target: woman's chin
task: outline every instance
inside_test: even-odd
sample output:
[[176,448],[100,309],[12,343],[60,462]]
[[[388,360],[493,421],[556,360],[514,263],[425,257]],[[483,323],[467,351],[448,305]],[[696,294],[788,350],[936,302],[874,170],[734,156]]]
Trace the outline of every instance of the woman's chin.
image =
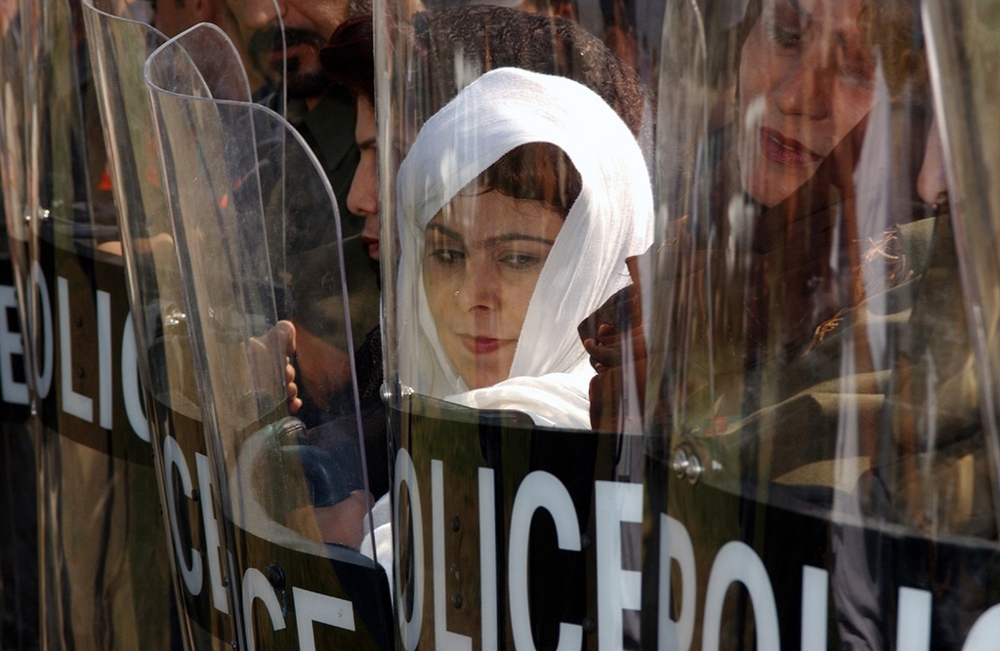
[[474,375],[463,375],[462,379],[470,389],[480,389],[492,386],[506,379],[506,375],[502,377],[499,372],[479,372]]
[[809,181],[819,167],[819,163],[813,163],[794,166],[780,164],[762,156],[757,159],[759,163],[752,173],[743,173],[742,178],[744,189],[749,197],[766,208],[771,208],[785,201]]
[[775,183],[773,178],[768,182],[752,182],[747,184],[746,191],[750,198],[766,208],[772,208],[785,200],[807,181],[808,177],[801,179],[797,178],[791,179],[781,179],[781,182]]
[[442,340],[449,362],[467,387],[471,389],[479,389],[492,386],[508,378],[517,342],[516,339],[496,339],[469,337],[458,337],[453,339],[445,335]]
[[478,360],[481,362],[473,366],[468,366],[460,372],[460,377],[469,389],[479,389],[491,387],[509,378],[510,371],[510,366],[508,362],[506,365],[499,360]]

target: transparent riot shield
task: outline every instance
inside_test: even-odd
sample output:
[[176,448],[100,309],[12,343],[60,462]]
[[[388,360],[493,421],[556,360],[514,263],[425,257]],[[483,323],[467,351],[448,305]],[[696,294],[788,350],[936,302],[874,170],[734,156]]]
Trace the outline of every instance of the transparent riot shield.
[[[210,451],[222,498],[221,516],[229,548],[229,581],[241,648],[313,648],[342,645],[352,648],[387,648],[393,643],[388,626],[389,593],[384,572],[376,561],[364,445],[354,380],[353,349],[338,246],[305,251],[290,248],[286,225],[309,216],[319,226],[339,228],[337,210],[328,181],[298,134],[277,113],[251,103],[238,58],[224,34],[213,26],[199,25],[165,44],[147,60],[145,75],[154,109],[158,147],[173,226],[203,413],[210,435]],[[321,354],[340,363],[328,370],[342,381],[325,395],[326,415],[311,427],[293,415],[301,403],[290,380],[289,356]],[[322,349],[312,340],[316,276],[327,279]]]
[[995,410],[1000,364],[996,327],[1000,310],[995,289],[1000,280],[1000,271],[995,253],[1000,216],[1000,195],[995,184],[988,180],[1000,169],[1000,154],[996,134],[1000,133],[1000,122],[992,100],[1000,82],[995,73],[1000,57],[997,45],[998,26],[983,19],[975,3],[955,2],[934,2],[924,6],[924,20],[928,24],[932,79],[938,101],[935,109],[943,116],[937,127],[943,133],[941,157],[950,162],[948,184],[958,193],[957,230],[965,252],[960,260],[964,275],[964,292],[969,298],[969,320],[976,352],[984,362],[979,368],[984,386],[995,394],[985,399],[984,424],[995,429],[998,423]]
[[[361,153],[354,139],[354,97],[347,87],[332,80],[321,61],[321,51],[334,33],[346,22],[370,13],[371,2],[339,3],[333,0],[312,1],[232,0],[226,4],[239,32],[233,38],[243,46],[253,100],[279,113],[291,123],[315,155],[329,181],[337,201],[353,339],[358,346],[359,359],[367,359],[368,342],[379,339],[379,279],[377,266],[370,257],[363,232],[366,218],[349,210],[348,197]],[[289,247],[300,252],[303,264],[308,256],[325,257],[321,247],[335,246],[338,234],[331,225],[318,223],[303,213],[290,212],[285,232]],[[324,376],[319,359],[298,358],[305,420],[321,417],[326,408],[323,394],[334,379]],[[322,339],[332,334],[323,330],[321,322],[329,317],[323,314],[328,279],[317,278],[316,293],[307,303],[313,306],[314,314],[302,316],[311,321],[309,332]],[[368,392],[364,373],[359,379],[363,412],[384,411],[374,389]],[[381,385],[381,372],[372,381],[373,386]]]
[[37,418],[33,418],[30,409],[25,357],[13,269],[7,246],[7,237],[6,230],[0,232],[0,349],[0,481],[5,488],[0,498],[0,520],[5,524],[0,530],[0,583],[4,586],[3,597],[0,607],[0,646],[14,650],[38,648],[38,554],[36,486],[34,473],[23,471],[35,465],[34,441],[37,430]]
[[161,484],[163,511],[172,553],[174,586],[186,649],[227,648],[235,637],[225,581],[228,572],[222,528],[218,521],[218,492],[214,487],[195,375],[195,364],[190,343],[172,227],[160,171],[152,111],[142,72],[147,56],[167,39],[156,28],[134,19],[114,2],[83,2],[89,46],[109,153],[109,174],[118,205],[122,253],[128,274],[138,364]]
[[105,648],[169,648],[176,637],[169,564],[157,481],[143,413],[122,260],[115,250],[118,234],[114,204],[105,175],[106,160],[93,80],[90,75],[80,4],[75,1],[45,2],[20,2],[22,66],[10,79],[24,75],[23,103],[24,222],[31,277],[25,292],[26,328],[24,340],[30,359],[29,384],[41,423],[37,449],[40,645],[50,650],[95,645]]
[[[638,312],[637,270],[630,261],[652,245],[653,203],[649,167],[654,97],[644,83],[655,75],[648,44],[659,45],[659,26],[631,23],[645,2],[603,13],[601,3],[526,3],[529,11],[494,5],[461,6],[432,2],[414,13],[413,4],[400,2],[376,8],[376,48],[385,358],[394,472],[392,493],[396,622],[403,648],[639,648],[640,541],[643,498],[641,414],[634,387],[624,392],[635,353],[615,343]],[[606,379],[595,368],[619,373],[607,397],[600,390]]]
[[9,2],[0,13],[0,178],[0,208],[4,212],[3,232],[0,236],[0,393],[0,480],[6,488],[0,507],[0,516],[5,524],[0,535],[0,583],[3,587],[3,600],[0,606],[0,646],[17,650],[37,648],[39,637],[38,544],[37,489],[34,472],[22,472],[35,467],[35,448],[40,420],[32,411],[30,340],[25,336],[28,331],[26,301],[30,268],[25,201],[27,160],[24,155],[25,135],[25,52],[23,43],[21,7]]
[[[20,304],[26,304],[28,294],[26,289],[30,271],[28,244],[27,170],[25,121],[27,117],[25,104],[27,57],[23,31],[24,21],[19,3],[7,3],[0,18],[0,67],[3,71],[2,95],[0,101],[0,177],[3,183],[3,205],[7,235],[7,248],[14,274],[14,287]],[[26,388],[22,400],[26,405],[29,399]],[[20,326],[26,329],[26,322],[21,322]],[[21,310],[20,315],[26,316],[26,312]]]
[[[995,286],[995,269],[977,265],[953,208],[966,205],[963,189],[947,183],[941,144],[957,145],[940,125],[966,118],[931,93],[927,25],[916,2],[754,0],[728,3],[676,3],[665,18],[657,149],[660,196],[656,245],[644,263],[654,273],[643,288],[648,377],[646,400],[647,501],[643,583],[643,635],[660,649],[986,648],[995,642],[998,583],[996,439],[990,382],[993,360],[973,339],[982,294],[971,292],[964,264],[969,260]],[[977,210],[981,224],[996,216]]]

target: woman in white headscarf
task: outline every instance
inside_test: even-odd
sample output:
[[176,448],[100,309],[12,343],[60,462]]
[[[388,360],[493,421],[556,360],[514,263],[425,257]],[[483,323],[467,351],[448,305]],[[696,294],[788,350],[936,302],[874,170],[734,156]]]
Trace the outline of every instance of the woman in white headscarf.
[[576,330],[579,323],[630,282],[624,259],[646,250],[652,241],[653,211],[648,171],[636,139],[619,117],[598,95],[576,81],[503,67],[479,77],[424,125],[399,170],[397,217],[402,240],[398,292],[400,381],[417,393],[481,409],[513,409],[529,414],[537,425],[590,429],[588,385],[594,373]]

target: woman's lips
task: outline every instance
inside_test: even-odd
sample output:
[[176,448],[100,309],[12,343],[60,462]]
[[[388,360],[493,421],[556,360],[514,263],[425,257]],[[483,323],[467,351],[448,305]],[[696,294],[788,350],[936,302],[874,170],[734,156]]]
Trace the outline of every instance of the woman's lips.
[[770,128],[762,127],[760,132],[761,148],[766,158],[784,165],[801,166],[820,163],[824,158],[817,154],[798,141],[784,136],[779,132]]
[[362,238],[367,248],[368,254],[372,259],[379,260],[379,239],[366,237],[363,236]]
[[502,347],[514,343],[510,340],[498,339],[489,337],[471,336],[459,336],[463,344],[472,353],[478,355],[483,355],[497,352]]

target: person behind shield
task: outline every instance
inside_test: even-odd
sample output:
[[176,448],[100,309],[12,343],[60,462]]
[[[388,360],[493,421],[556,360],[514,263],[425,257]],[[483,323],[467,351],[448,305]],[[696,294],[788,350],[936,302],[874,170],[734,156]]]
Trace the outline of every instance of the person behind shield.
[[369,14],[348,18],[334,31],[326,45],[320,52],[320,59],[324,72],[332,81],[349,89],[354,100],[354,137],[360,156],[346,199],[349,212],[365,219],[361,234],[368,256],[374,261],[379,261],[379,228],[378,181],[376,151],[375,88],[375,75],[373,17]]
[[[640,132],[647,102],[641,84],[597,39],[570,21],[529,14],[497,6],[473,6],[421,13],[416,32],[421,67],[436,78],[452,79],[454,62],[459,54],[483,69],[513,66],[566,76],[584,82],[620,114],[634,137]],[[319,56],[325,72],[334,82],[350,90],[355,102],[355,140],[361,156],[347,199],[348,207],[353,214],[366,218],[362,235],[372,260],[380,259],[378,183],[375,144],[375,83],[372,17],[360,16],[345,20],[335,31]],[[385,495],[388,487],[386,421],[381,395],[382,375],[381,336],[376,328],[355,354],[370,489],[375,499]],[[339,534],[323,524],[332,521],[320,506],[315,510],[323,540],[341,541]],[[428,111],[435,112],[456,95],[459,89],[449,86],[440,90]],[[327,425],[308,430],[307,440],[322,447]],[[377,538],[388,542],[389,549],[379,548],[379,557],[391,558],[391,539]],[[380,523],[380,507],[388,501],[381,498],[375,506],[375,522]]]
[[[585,84],[612,105],[641,143],[651,139],[650,103],[637,76],[594,36],[572,21],[494,5],[472,5],[420,12],[414,18],[414,39],[417,52],[415,67],[435,80],[426,111],[435,112],[456,95],[459,89],[454,69],[455,60],[460,58],[472,67],[484,71],[502,67],[513,67],[570,78]],[[361,155],[346,201],[349,212],[365,219],[361,236],[370,257],[377,262],[380,251],[378,181],[376,147],[374,38],[371,15],[348,18],[337,28],[320,55],[323,70],[330,79],[350,90],[355,99],[355,141]]]
[[[713,225],[720,231],[715,241],[732,243],[749,238],[762,259],[779,251],[790,254],[782,263],[803,279],[830,277],[831,269],[821,269],[827,259],[793,243],[798,236],[834,233],[827,222],[837,212],[831,207],[854,193],[853,174],[860,144],[875,96],[876,44],[881,41],[883,56],[900,49],[893,39],[906,31],[898,27],[899,2],[876,5],[865,0],[750,0],[741,19],[724,34],[713,34],[716,41],[735,34],[739,54],[733,72],[715,70],[709,75],[727,89],[716,94],[730,105],[710,112],[714,122],[702,147],[713,170],[710,176]],[[583,336],[597,374],[591,387],[594,428],[617,430],[623,421],[621,401],[623,383],[635,382],[640,403],[645,399],[645,348],[636,282],[630,299],[617,299],[616,304],[630,306],[631,314],[623,318],[610,306],[591,319],[601,324]],[[790,294],[784,304],[786,322],[797,322],[793,335],[797,342],[811,335],[806,331],[836,314],[838,297],[828,297],[828,304],[804,304],[792,286],[796,279],[785,277]],[[629,337],[637,375],[625,381],[622,376],[622,348]],[[709,68],[730,66],[728,49],[720,47],[722,62],[709,61]],[[685,215],[678,215],[670,228],[685,231]],[[736,201],[741,204],[740,219],[734,219]],[[824,292],[801,292],[822,299]]]
[[820,165],[868,114],[874,99],[876,59],[871,47],[869,9],[862,0],[761,0],[752,3],[745,23],[752,23],[743,42],[738,69],[737,149],[741,182],[747,194],[765,207],[773,207],[791,195],[816,173]]
[[[371,13],[367,0],[227,0],[243,47],[247,51],[253,70],[267,82],[253,91],[256,101],[283,114],[311,148],[331,185],[339,217],[339,227],[334,219],[320,219],[317,215],[329,215],[327,198],[313,191],[285,193],[285,220],[281,235],[286,258],[284,300],[279,310],[296,325],[298,349],[295,359],[303,407],[298,416],[311,427],[329,421],[345,395],[350,400],[350,365],[347,336],[338,300],[331,300],[331,287],[340,286],[339,266],[329,261],[342,255],[350,319],[351,344],[363,342],[379,322],[379,280],[362,239],[363,217],[350,213],[346,199],[360,155],[353,139],[353,99],[349,90],[334,82],[323,71],[318,53],[336,29],[350,17]],[[308,163],[300,153],[284,150],[284,169],[288,172]]]
[[[333,82],[349,90],[354,99],[354,135],[360,158],[347,198],[347,205],[352,214],[365,219],[361,235],[367,254],[374,264],[378,261],[379,228],[377,194],[378,190],[375,155],[374,69],[372,15],[351,17],[340,24],[319,54],[323,69]],[[376,499],[385,494],[389,489],[386,413],[381,393],[383,383],[381,329],[377,324],[361,342],[355,341],[356,346],[354,358],[369,486]],[[336,429],[339,425],[335,423],[310,429],[309,440],[320,445],[331,429]]]
[[629,281],[624,259],[648,248],[652,238],[652,199],[647,169],[633,133],[601,97],[572,80],[503,67],[480,77],[425,123],[398,171],[398,217],[401,240],[398,313],[415,317],[400,328],[400,381],[421,394],[481,409],[510,409],[525,412],[539,425],[590,429],[587,387],[593,372],[576,331],[577,324]]

